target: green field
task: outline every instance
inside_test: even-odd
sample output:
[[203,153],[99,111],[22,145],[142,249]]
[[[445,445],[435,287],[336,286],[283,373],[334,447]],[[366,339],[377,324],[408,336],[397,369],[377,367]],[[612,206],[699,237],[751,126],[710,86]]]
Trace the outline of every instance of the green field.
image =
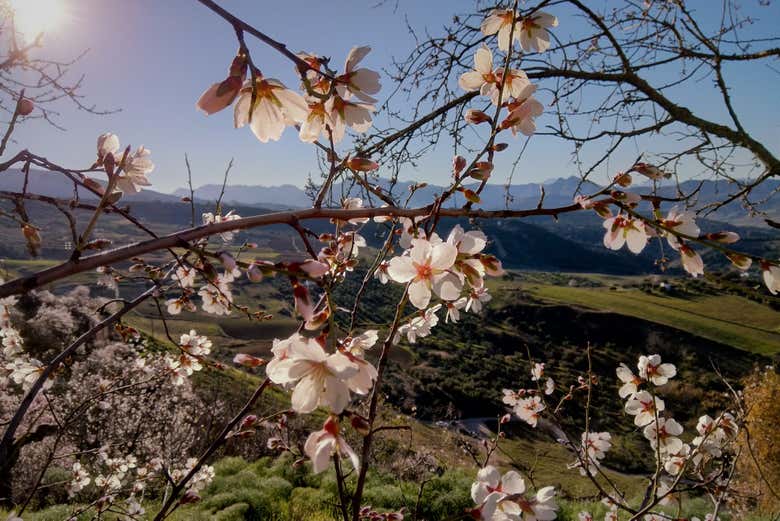
[[680,329],[705,338],[752,352],[763,354],[774,354],[780,352],[780,313],[765,305],[734,295],[691,295],[684,298],[644,293],[640,289],[597,287],[573,287],[539,283],[522,284],[522,289],[537,298],[558,303],[570,304],[637,317]]

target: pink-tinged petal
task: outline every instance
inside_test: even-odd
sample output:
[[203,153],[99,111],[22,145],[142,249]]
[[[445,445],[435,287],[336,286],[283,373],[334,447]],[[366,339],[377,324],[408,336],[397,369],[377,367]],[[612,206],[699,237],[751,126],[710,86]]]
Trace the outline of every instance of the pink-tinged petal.
[[[459,84],[460,88],[466,91],[475,91],[486,85],[483,78],[481,73],[475,71],[471,71],[465,73],[460,76],[459,80]],[[488,88],[490,87],[488,84]]]
[[270,380],[278,384],[285,384],[296,380],[298,378],[290,378],[290,368],[296,363],[289,359],[282,360],[274,359],[266,366],[266,373]]
[[503,477],[501,481],[502,487],[501,485],[502,491],[508,494],[521,494],[525,492],[526,486],[524,481],[520,474],[515,471],[508,471]]
[[504,18],[498,14],[501,11],[495,11],[492,13],[482,21],[480,28],[481,32],[486,35],[490,35],[494,34],[499,31],[504,22]]
[[252,119],[250,123],[250,127],[259,141],[266,143],[270,140],[276,141],[279,140],[285,127],[284,119],[280,110],[267,99],[260,99],[257,103],[252,115]]
[[316,409],[319,401],[319,395],[321,391],[321,387],[320,380],[310,376],[306,376],[297,383],[291,397],[291,404],[294,411],[301,413],[310,413]]
[[342,438],[338,438],[339,452],[347,456],[351,463],[354,469],[359,469],[359,457],[351,447]]
[[337,414],[342,412],[349,402],[349,390],[345,382],[337,378],[330,376],[325,376],[324,383],[323,403],[327,403],[333,412]]
[[476,52],[474,56],[475,66],[475,70],[479,73],[485,75],[490,74],[493,69],[493,62],[492,53],[488,47],[483,44]]
[[372,115],[373,107],[369,105],[357,104],[348,104],[344,109],[345,122],[356,131],[360,133],[365,132],[372,126]]
[[282,105],[284,114],[295,122],[299,124],[307,120],[308,112],[308,105],[302,96],[295,92],[286,88],[284,89],[275,89],[274,93]]
[[343,379],[349,378],[357,373],[359,369],[356,363],[340,352],[338,352],[328,356],[326,363],[329,370],[336,376]]
[[348,72],[353,71],[355,66],[362,61],[365,56],[371,51],[371,46],[361,46],[359,47],[353,47],[350,51],[346,59],[345,64],[345,71]]
[[558,27],[558,21],[557,17],[545,12],[539,11],[534,14],[534,22],[538,25],[542,27]]
[[[529,52],[533,49],[533,45],[531,37],[528,31],[524,30],[520,30],[519,36],[520,45],[525,52]],[[518,23],[516,30],[520,29],[520,23]]]
[[[648,240],[647,235],[643,231],[632,228],[628,230],[626,237],[626,243],[630,251],[635,254],[639,254],[646,247]],[[636,224],[642,226],[641,222]]]
[[388,265],[387,270],[388,275],[395,281],[401,283],[405,283],[410,281],[416,277],[417,272],[413,265],[411,258],[406,256],[400,256],[391,259]]
[[462,281],[455,275],[451,273],[442,273],[434,277],[433,286],[434,292],[442,299],[448,301],[453,301],[459,298],[463,285]]
[[291,343],[288,353],[291,358],[305,360],[313,362],[325,362],[329,356],[316,340],[301,338],[301,341]]
[[[366,68],[362,68],[355,71],[354,72],[350,79],[352,84],[360,91],[367,94],[375,94],[379,92],[381,88],[380,75],[378,72]],[[371,97],[371,104],[375,101]]]
[[328,468],[334,451],[335,439],[333,436],[328,436],[317,443],[316,448],[312,462],[313,470],[314,474],[320,473]]
[[544,52],[549,49],[550,45],[549,33],[546,31],[538,31],[535,36],[534,41],[534,46],[537,48],[538,52]]
[[430,242],[424,239],[412,239],[412,247],[409,252],[409,256],[414,263],[421,264],[428,264],[428,260],[431,256],[432,246]]
[[444,242],[432,247],[430,255],[430,265],[435,269],[442,270],[446,270],[452,267],[456,259],[458,252],[457,248],[451,244]]
[[[238,89],[232,90],[219,94],[220,88],[224,82],[214,84],[204,92],[196,103],[196,107],[201,111],[207,115],[211,115],[228,107],[235,99],[238,93]],[[240,87],[240,80],[237,85]]]
[[408,293],[410,301],[417,309],[425,309],[430,302],[431,294],[431,290],[425,282],[412,282],[409,287]]
[[499,49],[505,52],[509,50],[510,42],[511,24],[507,24],[502,26],[498,33],[498,37],[497,37]]
[[234,107],[234,128],[240,128],[244,126],[248,123],[251,100],[251,94],[247,93],[244,93],[239,96],[238,101]]
[[478,481],[485,483],[492,488],[497,488],[501,477],[499,471],[493,465],[488,465],[478,471],[477,477]]

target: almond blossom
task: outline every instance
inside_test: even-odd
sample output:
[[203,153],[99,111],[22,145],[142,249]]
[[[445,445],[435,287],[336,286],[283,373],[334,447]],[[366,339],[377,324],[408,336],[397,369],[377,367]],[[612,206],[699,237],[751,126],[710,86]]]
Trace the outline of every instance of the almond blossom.
[[[695,216],[692,212],[682,210],[677,207],[673,207],[669,212],[666,217],[661,223],[664,227],[675,232],[692,237],[698,237],[700,233],[700,229],[695,222]],[[678,250],[681,244],[677,236],[673,233],[669,232],[665,232],[666,237],[669,244],[673,249]]]
[[298,337],[291,340],[285,354],[286,357],[275,364],[269,363],[266,369],[267,376],[275,383],[289,385],[294,388],[291,400],[293,409],[300,413],[310,413],[319,406],[327,406],[335,413],[341,413],[349,401],[350,397],[349,387],[346,382],[359,371],[357,365],[341,352],[328,354],[316,340]]
[[[504,76],[504,67],[493,69],[493,56],[489,48],[485,44],[474,54],[475,70],[464,73],[459,79],[459,86],[466,91],[480,91],[481,95],[489,97],[494,106],[499,104],[499,93],[502,94],[502,103],[511,97],[522,99],[530,97],[536,89],[530,82],[525,72],[515,69],[509,69]],[[503,91],[500,89],[503,83]]]
[[649,440],[653,449],[659,446],[662,453],[675,454],[682,450],[683,443],[677,436],[683,433],[683,428],[677,421],[672,418],[658,418],[657,421],[653,421],[644,428],[643,433],[645,437]]
[[664,468],[669,475],[676,476],[681,472],[689,458],[691,453],[691,449],[690,445],[683,443],[678,451],[666,454],[666,458],[664,462]]
[[150,186],[151,184],[146,176],[153,171],[155,166],[149,157],[152,152],[141,145],[135,152],[129,153],[122,163],[122,170],[116,177],[116,185],[118,189],[125,193],[138,193],[143,186]]
[[365,68],[355,68],[372,49],[367,46],[353,47],[350,51],[346,59],[344,68],[345,72],[336,78],[336,87],[337,91],[341,97],[346,99],[349,92],[365,103],[376,103],[376,99],[370,96],[378,93],[381,87],[379,80],[379,74],[372,70]]
[[233,60],[229,69],[228,77],[221,82],[214,84],[205,91],[196,103],[196,107],[206,115],[210,115],[222,110],[231,105],[238,95],[245,77],[248,66],[247,56],[243,53],[239,53]]
[[105,158],[108,154],[114,155],[120,149],[120,142],[118,136],[112,133],[104,133],[99,136],[97,140],[97,149],[98,163],[102,163]]
[[502,129],[511,128],[513,135],[517,135],[518,132],[528,136],[532,136],[536,130],[535,118],[542,115],[544,111],[543,105],[533,97],[530,96],[526,98],[513,101],[508,105],[509,113],[501,125]]
[[467,304],[467,300],[464,296],[454,301],[447,301],[444,303],[447,309],[445,317],[445,323],[450,323],[448,322],[457,323],[460,319],[460,310],[464,308]]
[[476,481],[471,485],[471,497],[476,504],[482,506],[488,504],[488,508],[482,508],[481,518],[488,520],[511,519],[522,512],[520,505],[513,500],[520,497],[526,492],[526,485],[521,476],[516,471],[510,471],[502,476],[496,468],[489,465],[479,470]]
[[337,95],[333,95],[325,104],[325,109],[330,119],[332,135],[334,142],[339,142],[343,139],[347,127],[352,128],[355,132],[362,133],[366,132],[373,124],[372,113],[376,110],[373,105],[366,103],[353,102],[345,99]]
[[665,385],[669,379],[673,378],[677,373],[676,368],[672,363],[661,363],[661,357],[657,354],[647,356],[641,355],[637,365],[640,377],[651,382],[657,386]]
[[400,283],[409,283],[408,292],[410,302],[419,309],[425,309],[430,302],[432,291],[444,300],[454,300],[458,298],[462,284],[458,278],[450,271],[456,259],[458,251],[456,247],[446,242],[441,242],[436,244],[424,239],[414,239],[412,248],[408,251],[408,255],[399,256],[391,259],[388,268],[388,273],[393,280]]
[[776,295],[780,292],[780,266],[774,264],[762,263],[762,274],[764,282],[771,294]]
[[529,52],[533,50],[540,52],[546,51],[550,46],[550,36],[548,30],[549,28],[558,26],[558,18],[543,11],[538,11],[524,18],[518,23],[519,27],[515,29],[516,33],[519,30],[518,38],[524,51]]
[[[480,28],[481,32],[487,36],[492,35],[497,33],[498,48],[503,51],[508,51],[511,43],[510,36],[512,33],[512,27],[515,22],[516,13],[512,10],[507,10],[497,9],[490,12],[488,16],[482,21]],[[519,34],[516,28],[514,31],[513,40],[519,40]]]
[[[241,219],[241,215],[235,214],[232,210],[223,216],[219,213],[215,214],[210,212],[203,213],[202,218],[203,224],[206,225],[232,221]],[[219,234],[221,239],[225,242],[231,242],[235,232],[231,231],[226,231]]]
[[546,408],[540,397],[536,396],[531,396],[531,397],[520,399],[514,408],[515,414],[522,420],[526,422],[533,427],[536,427],[539,418],[539,414]]
[[234,111],[234,128],[240,128],[248,124],[255,135],[261,142],[266,143],[270,140],[276,141],[280,139],[285,128],[290,125],[303,123],[307,118],[308,106],[304,99],[297,93],[288,89],[278,80],[257,75],[255,86],[255,104],[251,107],[253,92],[251,81],[246,82],[239,95]]
[[313,473],[317,474],[325,470],[329,466],[331,459],[334,455],[347,457],[355,469],[359,469],[359,460],[358,456],[339,433],[339,424],[337,419],[333,416],[329,416],[324,423],[322,430],[310,433],[304,445],[304,453],[311,459]]
[[689,246],[686,244],[681,244],[679,248],[681,256],[681,261],[684,269],[695,278],[704,274],[704,265],[703,260],[699,254]]
[[417,338],[423,338],[429,336],[433,327],[438,324],[439,319],[436,313],[441,309],[442,305],[438,304],[425,310],[412,319],[406,324],[404,324],[399,327],[393,340],[397,344],[401,337],[405,335],[410,343],[416,343]]
[[603,226],[606,230],[603,242],[605,247],[614,250],[620,250],[626,243],[631,252],[637,254],[643,250],[648,241],[648,236],[645,229],[644,223],[622,215],[618,215],[604,220]]
[[484,287],[479,287],[477,288],[473,288],[469,293],[465,309],[467,312],[480,313],[483,307],[483,304],[490,301],[493,297],[488,293],[488,289]]
[[357,366],[358,372],[346,381],[348,386],[355,393],[364,395],[368,393],[372,387],[378,375],[376,368],[370,363],[365,360],[365,351],[375,345],[378,339],[378,332],[375,330],[367,330],[363,334],[353,337],[348,338],[344,343],[344,352],[349,359]]
[[638,387],[642,382],[641,378],[633,374],[630,368],[623,363],[616,369],[617,376],[623,383],[618,392],[620,397],[624,398],[635,395],[638,391]]
[[665,406],[664,401],[657,397],[653,397],[648,391],[640,391],[632,396],[625,405],[625,412],[631,415],[635,416],[634,421],[635,425],[639,427],[643,427],[655,421],[656,415],[664,410]]

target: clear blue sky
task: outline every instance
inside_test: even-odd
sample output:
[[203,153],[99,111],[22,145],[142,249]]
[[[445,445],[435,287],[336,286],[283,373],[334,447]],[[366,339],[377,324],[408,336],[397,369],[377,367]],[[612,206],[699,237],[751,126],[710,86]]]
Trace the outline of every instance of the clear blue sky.
[[[24,125],[16,135],[19,143],[10,147],[11,153],[23,146],[70,167],[86,167],[93,160],[96,136],[109,130],[119,135],[123,145],[144,145],[151,149],[157,168],[150,178],[156,190],[170,191],[185,184],[184,152],[188,153],[193,165],[195,185],[220,182],[226,162],[235,157],[232,184],[304,184],[308,174],[318,175],[313,148],[298,141],[295,131],[288,129],[280,142],[260,144],[248,129],[232,129],[232,109],[207,118],[195,110],[194,103],[208,85],[223,78],[236,48],[232,27],[193,0],[60,0],[65,3],[69,18],[44,41],[59,58],[73,57],[85,49],[91,50],[73,70],[86,73],[84,94],[100,108],[122,108],[118,114],[96,117],[62,103],[60,122],[69,129],[63,133],[37,120]],[[374,7],[376,1],[307,1],[222,0],[220,4],[285,43],[294,51],[305,50],[331,56],[340,65],[352,45],[370,45],[374,49],[364,64],[379,71],[394,56],[404,56],[413,45],[405,30],[405,16],[418,28],[429,27],[433,32],[473,2],[461,0],[431,1],[397,0]],[[745,67],[734,67],[727,71],[735,86],[735,105],[745,114],[745,124],[775,150],[780,149],[780,107],[773,93],[780,77],[766,67],[747,75]],[[517,182],[534,182],[577,173],[570,163],[569,149],[550,139],[534,138]],[[250,40],[255,61],[268,76],[278,77],[291,86],[297,85],[291,64],[263,45]],[[446,145],[418,168],[402,173],[403,180],[423,176],[427,181],[444,182],[448,176],[450,148]],[[775,23],[780,15],[776,2],[770,7],[760,7],[757,0],[745,0],[749,13],[761,20],[750,30],[756,34],[777,35]],[[716,100],[693,89],[680,94],[680,101],[710,111]],[[559,33],[576,30],[577,21],[561,16]],[[494,180],[504,182],[504,172],[499,164]],[[703,10],[715,0],[700,0],[694,3]],[[605,0],[591,2],[596,7],[603,7]],[[383,77],[384,87],[390,87],[390,81]]]

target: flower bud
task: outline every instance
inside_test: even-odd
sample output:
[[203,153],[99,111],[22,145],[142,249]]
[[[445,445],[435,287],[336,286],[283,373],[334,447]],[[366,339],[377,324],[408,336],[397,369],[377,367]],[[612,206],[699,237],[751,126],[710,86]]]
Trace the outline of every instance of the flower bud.
[[705,235],[705,239],[712,241],[725,244],[731,244],[736,242],[740,240],[740,236],[734,232],[717,232],[715,233],[710,233]]
[[353,414],[350,419],[351,425],[353,429],[359,433],[364,436],[368,435],[370,430],[370,426],[367,420],[363,417],[357,414]]
[[743,255],[735,253],[727,253],[726,256],[732,263],[735,267],[743,271],[745,271],[749,269],[752,263],[752,259]]
[[490,117],[481,110],[473,109],[468,109],[465,114],[464,117],[466,121],[471,124],[479,124],[492,121]]
[[249,267],[246,272],[247,277],[250,281],[255,283],[263,281],[263,275],[262,271],[256,263],[252,263]]
[[466,167],[466,159],[460,155],[456,155],[453,159],[453,173],[455,176],[459,175],[462,170]]
[[196,492],[192,490],[188,490],[180,499],[180,504],[191,504],[199,502],[201,498]]
[[509,147],[508,143],[496,143],[490,148],[495,152],[499,152],[503,151]]
[[238,353],[233,357],[233,362],[237,364],[252,368],[257,367],[266,363],[264,359],[247,354],[243,353]]
[[367,172],[373,171],[378,169],[379,167],[378,163],[367,158],[359,157],[353,157],[348,160],[346,164],[348,168],[354,171]]
[[614,181],[615,183],[624,188],[630,186],[632,182],[632,177],[627,173],[620,172],[615,176]]
[[120,146],[118,137],[112,133],[104,133],[98,137],[97,146],[98,157],[101,162],[107,154],[115,154],[119,150]]
[[490,176],[494,167],[492,163],[487,161],[481,161],[476,163],[472,169],[469,172],[470,177],[480,180],[487,180]]
[[21,98],[17,104],[17,113],[22,116],[26,116],[32,113],[34,109],[34,103],[30,99],[26,98]]

